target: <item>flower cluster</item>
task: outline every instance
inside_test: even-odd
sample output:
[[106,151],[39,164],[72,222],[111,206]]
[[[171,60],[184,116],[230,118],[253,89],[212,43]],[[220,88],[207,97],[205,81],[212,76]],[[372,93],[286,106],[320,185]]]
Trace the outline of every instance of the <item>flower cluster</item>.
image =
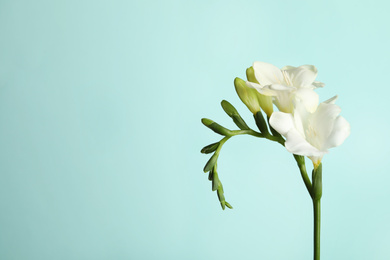
[[[246,70],[247,81],[235,77],[234,83],[236,91],[241,100],[253,114],[256,125],[259,131],[252,129],[244,120],[232,104],[225,100],[221,102],[222,108],[240,130],[231,130],[207,118],[202,119],[203,124],[216,133],[224,137],[219,141],[205,146],[200,152],[212,155],[203,169],[205,173],[209,173],[208,178],[212,183],[212,190],[217,192],[218,198],[223,209],[232,207],[225,199],[223,187],[217,171],[217,162],[223,145],[231,138],[238,135],[249,135],[279,143],[292,153],[298,167],[307,190],[313,202],[314,222],[314,260],[320,260],[320,220],[322,189],[322,158],[329,148],[341,145],[350,133],[350,124],[340,115],[341,109],[335,103],[337,95],[321,103],[315,89],[325,85],[317,80],[317,68],[312,65],[303,65],[298,67],[286,66],[280,69],[270,64],[263,62],[254,62],[252,67]],[[314,166],[311,179],[306,171],[305,156],[312,160]],[[263,115],[263,111],[267,116],[267,121]],[[275,104],[279,111],[274,111]]]
[[[280,144],[293,154],[298,166],[306,187],[313,201],[320,201],[322,194],[322,167],[321,160],[329,148],[335,147],[343,143],[350,133],[350,124],[340,115],[341,109],[335,103],[337,96],[321,103],[315,89],[325,85],[317,80],[317,68],[312,65],[303,65],[298,67],[286,66],[280,69],[270,64],[262,62],[254,62],[252,67],[246,70],[247,81],[235,77],[234,83],[237,94],[241,100],[253,114],[256,125],[260,132],[251,128],[244,120],[232,104],[225,100],[221,102],[222,108],[240,130],[231,130],[207,118],[202,118],[202,123],[217,134],[224,136],[221,140],[204,147],[200,152],[212,155],[204,167],[204,172],[209,173],[209,179],[212,183],[212,190],[216,191],[223,210],[227,207],[231,208],[230,204],[226,202],[222,184],[217,171],[217,162],[223,145],[231,138],[238,135],[249,135],[259,138],[263,138]],[[312,160],[314,167],[311,181],[308,176],[305,164],[305,156]],[[263,115],[263,111],[267,116],[267,121]],[[274,112],[274,105],[279,110]]]
[[[263,62],[254,62],[252,67],[247,70],[247,76],[248,80],[243,84],[244,81],[240,81],[241,84],[236,84],[236,90],[240,98],[244,103],[254,114],[260,110],[260,106],[268,116],[270,125],[280,134],[286,138],[285,145],[286,149],[293,154],[306,156],[313,161],[314,167],[318,167],[321,162],[323,155],[328,152],[329,148],[335,147],[343,143],[350,133],[350,124],[340,115],[341,109],[335,103],[337,96],[319,104],[319,96],[314,90],[325,85],[315,80],[317,76],[317,70],[315,66],[311,65],[303,65],[298,67],[286,66],[280,69],[271,64]],[[273,113],[273,103],[280,110]]]

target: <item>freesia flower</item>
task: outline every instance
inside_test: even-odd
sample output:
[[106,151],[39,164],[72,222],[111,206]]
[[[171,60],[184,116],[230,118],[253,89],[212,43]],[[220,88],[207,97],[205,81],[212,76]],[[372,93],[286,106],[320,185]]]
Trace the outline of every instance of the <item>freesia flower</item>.
[[314,92],[315,88],[324,86],[324,84],[315,80],[317,75],[317,70],[315,66],[311,65],[303,65],[298,67],[286,66],[280,69],[271,64],[263,62],[254,62],[253,65],[255,76],[259,84],[247,81],[248,86],[256,89],[261,94],[274,97],[274,103],[281,112],[292,113],[295,102],[299,101],[302,102],[306,109],[310,112],[314,112],[319,102],[318,94]]
[[294,154],[306,156],[312,160],[315,167],[319,165],[324,154],[327,153],[329,148],[335,147],[341,145],[350,133],[350,125],[343,117],[339,115],[341,111],[340,107],[334,104],[337,97],[337,95],[319,105],[313,114],[309,112],[302,103],[297,103],[292,114],[281,112],[274,112],[270,119],[270,125],[282,135],[286,137],[285,147],[290,152]]

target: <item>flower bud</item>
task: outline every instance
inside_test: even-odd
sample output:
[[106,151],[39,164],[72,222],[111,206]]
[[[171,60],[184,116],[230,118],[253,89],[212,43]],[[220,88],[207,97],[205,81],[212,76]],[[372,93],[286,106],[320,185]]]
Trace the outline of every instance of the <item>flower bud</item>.
[[263,116],[261,111],[260,111],[255,114],[254,115],[255,121],[258,128],[263,135],[267,136],[271,135],[269,133],[267,124]]
[[314,201],[320,200],[322,196],[322,165],[321,163],[313,170],[312,179],[313,183],[312,190],[312,197]]
[[217,189],[217,193],[222,209],[225,210],[226,203],[223,190],[222,185]]
[[224,110],[233,120],[236,125],[242,130],[248,130],[250,129],[238,112],[234,107],[234,106],[229,103],[228,101],[224,100],[221,103],[221,105]]
[[239,97],[243,103],[247,106],[250,111],[254,114],[261,110],[258,98],[257,97],[257,90],[251,88],[246,85],[245,81],[239,78],[235,78],[234,83],[236,91]]
[[219,147],[220,143],[218,142],[214,143],[213,143],[202,148],[201,153],[208,154],[213,152]]
[[216,163],[218,159],[219,153],[220,152],[215,152],[206,164],[203,170],[206,173],[212,170]]
[[[256,91],[257,96],[260,106],[265,113],[266,113],[269,118],[273,112],[273,110],[272,97],[263,95]],[[255,76],[253,67],[251,67],[246,70],[247,81],[255,83],[259,84]]]
[[233,208],[229,203],[225,201],[226,208],[227,207],[231,209],[233,209]]
[[209,119],[205,118],[201,118],[203,119],[201,120],[204,125],[212,130],[217,133],[221,135],[227,136],[231,136],[232,134],[230,130]]

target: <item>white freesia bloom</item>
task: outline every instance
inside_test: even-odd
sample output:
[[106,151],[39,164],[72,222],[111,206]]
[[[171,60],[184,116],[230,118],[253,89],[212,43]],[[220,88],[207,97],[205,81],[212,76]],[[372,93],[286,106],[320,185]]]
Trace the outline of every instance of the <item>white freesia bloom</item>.
[[324,84],[315,80],[317,75],[317,70],[315,66],[311,65],[303,65],[298,67],[286,66],[280,69],[271,64],[263,62],[254,62],[253,65],[255,76],[259,84],[250,82],[247,82],[248,86],[254,88],[262,94],[268,96],[273,96],[275,104],[281,112],[292,113],[294,107],[294,103],[298,101],[303,103],[306,109],[311,112],[314,112],[319,102],[318,94],[314,92],[315,88],[324,86]]
[[334,103],[338,96],[335,96],[319,105],[313,114],[307,111],[303,105],[299,103],[297,103],[293,113],[275,112],[271,115],[270,122],[271,126],[282,135],[286,137],[285,147],[290,152],[294,154],[306,156],[312,160],[315,167],[319,165],[324,154],[327,153],[329,148],[335,147],[341,145],[345,139],[350,135],[350,125],[343,117],[339,115],[341,111],[340,107],[334,104]]

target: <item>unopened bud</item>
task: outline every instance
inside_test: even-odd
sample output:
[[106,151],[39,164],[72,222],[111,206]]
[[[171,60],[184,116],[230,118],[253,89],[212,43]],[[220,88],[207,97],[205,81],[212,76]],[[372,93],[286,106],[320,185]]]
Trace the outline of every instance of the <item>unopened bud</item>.
[[[273,112],[273,110],[272,97],[263,95],[256,91],[258,101],[262,110],[270,117]],[[246,71],[247,80],[250,82],[259,84],[255,76],[255,73],[253,67],[249,67]]]
[[231,136],[232,134],[230,130],[209,119],[205,118],[204,118],[201,120],[203,124],[215,132],[222,135],[227,136]]

